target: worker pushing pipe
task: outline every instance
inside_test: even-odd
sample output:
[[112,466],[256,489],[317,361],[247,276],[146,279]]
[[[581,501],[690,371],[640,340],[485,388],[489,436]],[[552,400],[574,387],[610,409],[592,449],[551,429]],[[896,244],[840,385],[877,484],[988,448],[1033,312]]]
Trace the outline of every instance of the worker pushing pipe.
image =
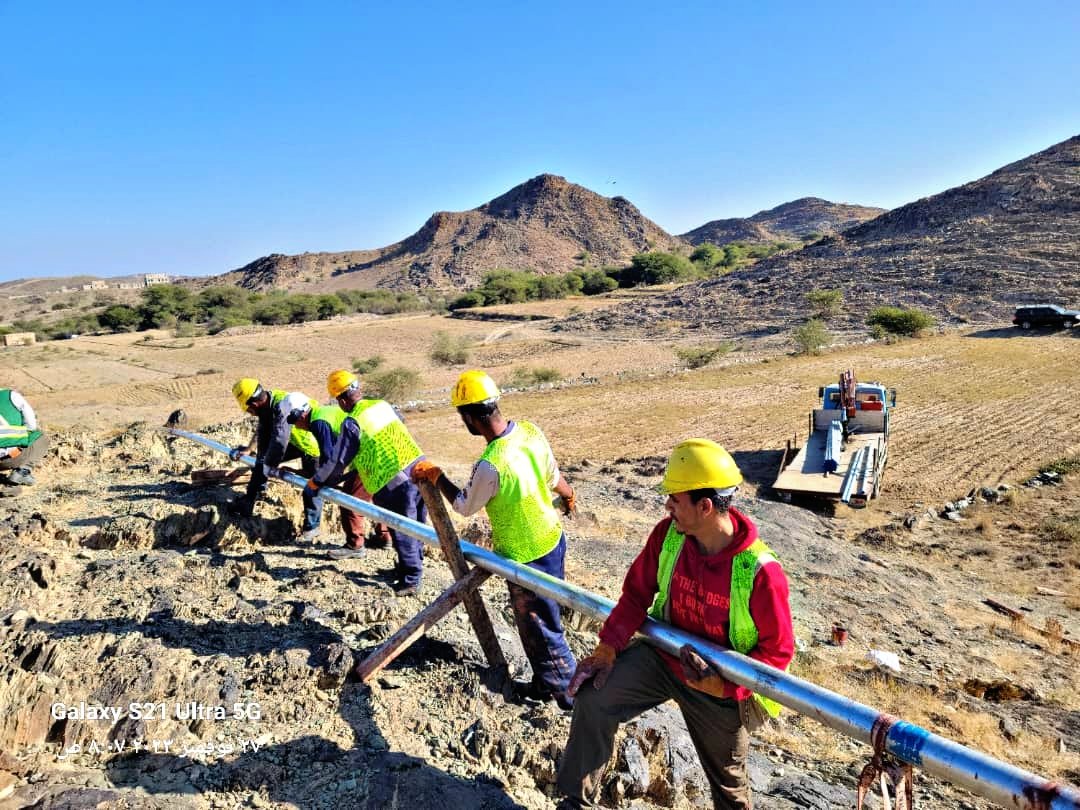
[[[940,736],[914,724],[899,719],[652,618],[647,618],[638,631],[659,649],[676,656],[688,643],[724,678],[819,722],[849,737],[873,745],[876,738],[882,749],[903,761],[1005,807],[1026,810],[1080,810],[1080,789],[1064,783],[1051,781]],[[493,552],[463,541],[461,545],[465,558],[473,564],[597,620],[606,620],[615,603],[577,586],[501,557]],[[332,489],[323,490],[325,499],[388,525],[436,548],[440,543],[433,528]],[[169,429],[169,433],[229,455],[231,447],[185,430]],[[282,471],[281,480],[301,490],[309,481],[299,475]],[[236,460],[253,467],[255,458],[243,454]]]

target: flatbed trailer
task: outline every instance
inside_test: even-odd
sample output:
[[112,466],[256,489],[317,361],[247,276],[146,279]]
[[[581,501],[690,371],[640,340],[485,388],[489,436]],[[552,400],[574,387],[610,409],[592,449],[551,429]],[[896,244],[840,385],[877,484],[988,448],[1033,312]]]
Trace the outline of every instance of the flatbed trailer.
[[822,406],[813,410],[809,416],[807,441],[799,448],[797,436],[787,444],[773,489],[786,500],[796,495],[844,502],[859,509],[878,495],[888,458],[890,409],[895,406],[895,392],[877,383],[855,383],[852,376],[849,382],[826,386],[819,390]]

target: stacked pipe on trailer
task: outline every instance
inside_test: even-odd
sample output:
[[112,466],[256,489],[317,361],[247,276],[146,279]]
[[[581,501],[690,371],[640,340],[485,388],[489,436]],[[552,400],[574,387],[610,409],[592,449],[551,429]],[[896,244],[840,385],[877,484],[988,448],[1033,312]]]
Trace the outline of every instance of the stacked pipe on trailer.
[[827,473],[832,473],[837,471],[842,453],[843,441],[843,426],[842,422],[838,420],[834,420],[830,424],[827,432],[824,461],[824,471]]

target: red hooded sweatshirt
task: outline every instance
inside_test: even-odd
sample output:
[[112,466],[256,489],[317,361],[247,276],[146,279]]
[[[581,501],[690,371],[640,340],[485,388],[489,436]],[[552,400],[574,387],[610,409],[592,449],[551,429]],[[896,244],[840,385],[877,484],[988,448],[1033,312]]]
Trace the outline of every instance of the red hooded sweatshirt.
[[[688,535],[674,570],[669,591],[670,621],[676,627],[729,647],[728,634],[732,559],[757,540],[757,530],[751,519],[731,507],[728,512],[734,524],[734,541],[720,552],[706,556],[692,536]],[[758,570],[750,600],[750,611],[759,635],[758,643],[747,655],[781,670],[788,665],[794,655],[794,641],[787,579],[779,563],[769,562]],[[600,632],[600,640],[621,651],[641,626],[658,590],[657,574],[662,545],[671,521],[670,516],[657,524],[626,575],[621,597]],[[724,696],[744,700],[752,694],[750,690],[729,682],[725,685]],[[661,652],[672,672],[685,682],[680,661],[677,657]]]

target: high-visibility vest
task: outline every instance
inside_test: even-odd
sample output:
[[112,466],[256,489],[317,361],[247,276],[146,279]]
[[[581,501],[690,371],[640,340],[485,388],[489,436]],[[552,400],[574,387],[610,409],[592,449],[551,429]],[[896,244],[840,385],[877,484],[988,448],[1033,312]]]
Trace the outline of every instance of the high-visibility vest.
[[348,414],[357,424],[360,430],[360,447],[350,466],[357,471],[366,491],[374,495],[378,492],[399,473],[424,454],[391,405],[383,400],[360,400]]
[[[764,542],[757,538],[748,548],[733,556],[729,603],[729,620],[728,637],[731,648],[745,655],[757,645],[759,635],[750,610],[750,599],[756,574],[761,567],[770,562],[778,562],[776,556]],[[666,533],[658,562],[658,591],[648,615],[660,621],[670,622],[670,584],[676,564],[685,542],[685,535],[677,531],[673,520]],[[782,705],[754,692],[753,697],[770,717],[778,717]]]
[[23,414],[12,402],[10,389],[1,389],[0,394],[0,448],[19,447],[28,447],[42,435],[42,431],[29,429],[25,426]]
[[495,468],[499,477],[499,489],[485,507],[491,525],[493,550],[502,556],[517,562],[531,562],[546,555],[556,547],[562,534],[562,528],[558,513],[554,507],[547,479],[551,450],[540,430],[529,422],[517,422],[513,430],[489,443],[481,457]]
[[316,402],[312,403],[309,421],[312,423],[319,421],[323,421],[328,424],[335,439],[340,433],[342,424],[347,415],[341,408],[336,405],[321,405]]
[[[320,454],[318,444],[313,434],[306,430],[293,426],[290,432],[289,443],[298,449],[303,455],[318,458]],[[270,392],[271,400],[271,408],[275,408],[288,394],[288,392],[275,389]]]

